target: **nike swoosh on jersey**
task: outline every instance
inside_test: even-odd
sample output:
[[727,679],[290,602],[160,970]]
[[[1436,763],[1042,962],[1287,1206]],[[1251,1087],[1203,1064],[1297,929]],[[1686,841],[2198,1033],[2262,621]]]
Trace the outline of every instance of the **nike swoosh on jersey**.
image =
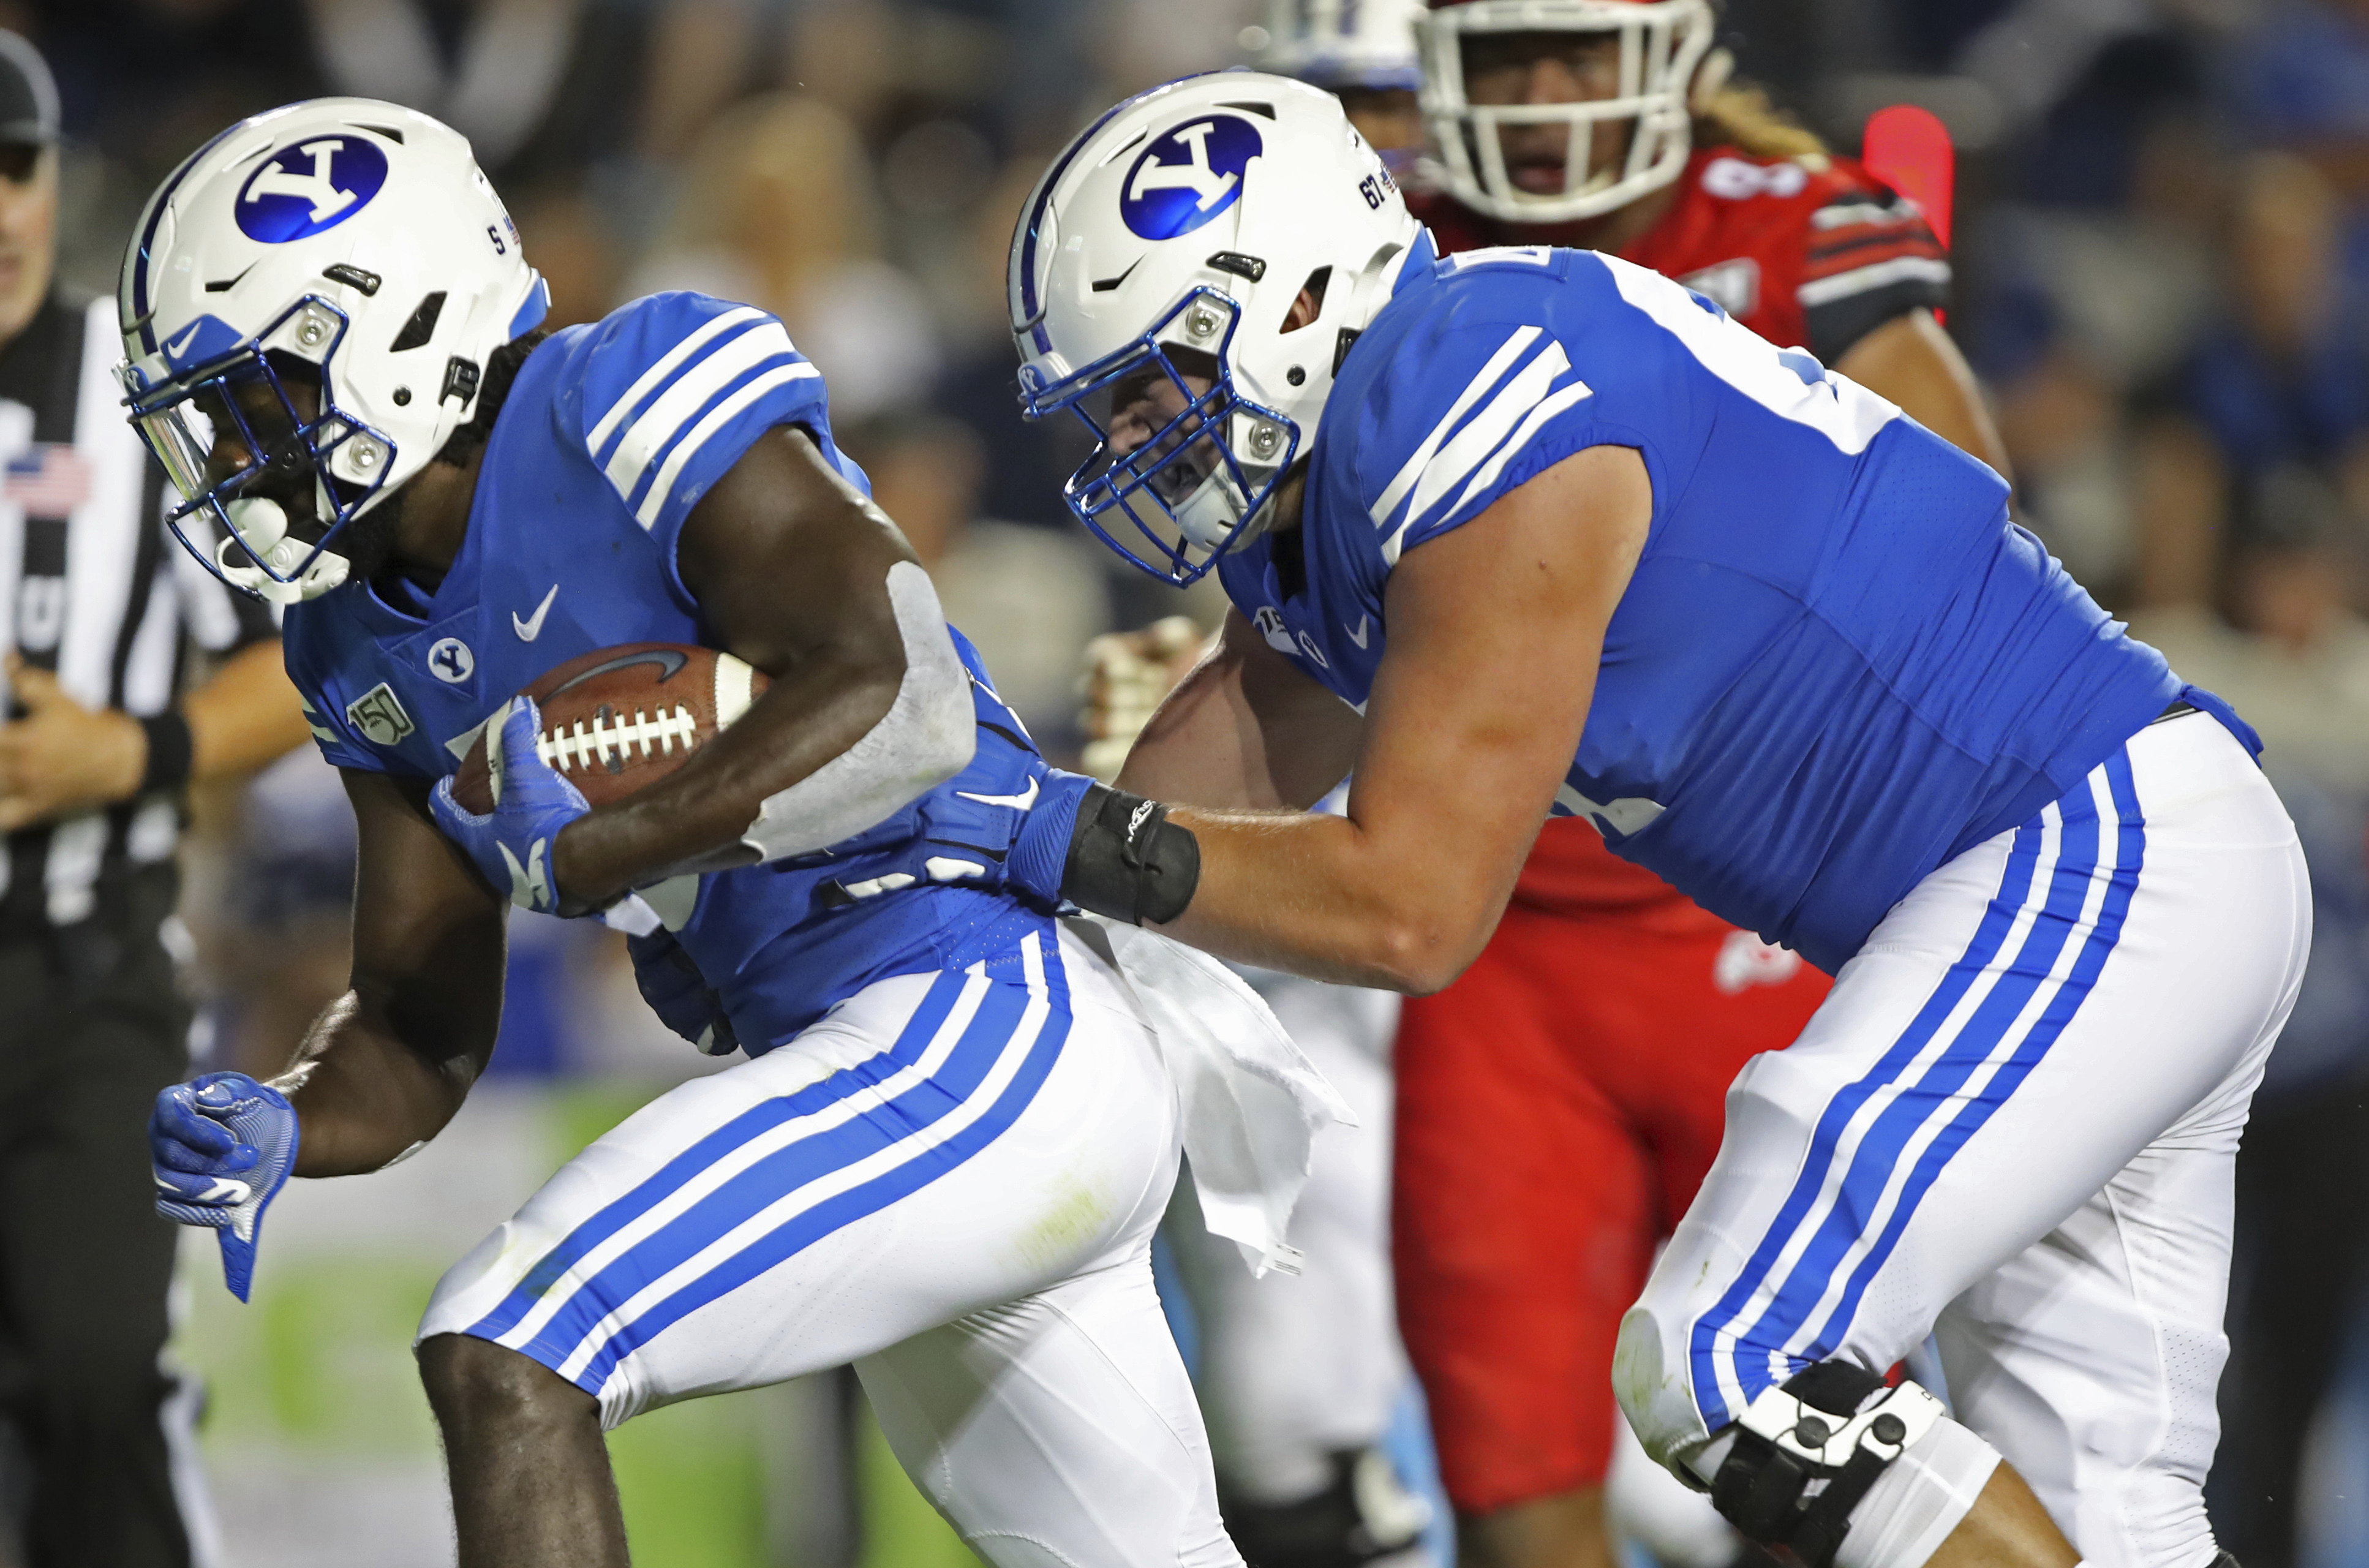
[[1038,793],[1038,781],[1031,777],[1024,793],[1010,795],[988,795],[957,791],[957,796],[990,806],[1006,807],[1024,811],[1031,809]]
[[1368,635],[1369,614],[1361,614],[1360,622],[1355,630],[1350,630],[1344,624],[1344,629],[1356,646],[1362,650],[1368,647]]
[[532,642],[537,639],[543,627],[546,614],[554,601],[559,585],[555,583],[546,594],[531,618],[522,621],[512,611],[511,617],[516,634],[522,641]]

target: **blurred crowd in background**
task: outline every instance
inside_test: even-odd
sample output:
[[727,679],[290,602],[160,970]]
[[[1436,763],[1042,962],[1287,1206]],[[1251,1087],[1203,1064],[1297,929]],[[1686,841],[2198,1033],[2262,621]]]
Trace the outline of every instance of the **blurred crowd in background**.
[[[2237,1363],[2218,1490],[2242,1516],[2249,1462],[2271,1473],[2329,1421],[2325,1345],[2359,1305],[2369,1221],[2369,0],[1724,0],[1723,29],[1745,75],[1843,152],[1879,106],[1920,103],[1948,124],[1960,151],[1956,297],[1948,322],[1989,389],[2014,463],[2020,516],[2098,596],[2257,725],[2312,858],[2320,921],[2309,983],[2247,1136]],[[1016,414],[1001,293],[1012,221],[1044,159],[1091,113],[1136,87],[1251,58],[1264,40],[1264,0],[0,0],[0,23],[37,40],[58,74],[65,125],[63,280],[107,292],[141,200],[200,140],[246,113],[322,93],[389,97],[439,116],[470,136],[551,286],[556,327],[658,288],[693,287],[775,311],[828,377],[836,429],[1050,755],[1076,754],[1076,660],[1090,635],[1176,610],[1170,591],[1119,565],[1068,520],[1058,487],[1083,448]],[[343,987],[351,821],[333,777],[310,755],[292,758],[235,799],[205,801],[189,915],[200,938],[214,1064],[271,1071],[320,1002]],[[701,1065],[644,1012],[605,934],[522,918],[497,1073],[664,1079]],[[2327,1473],[2312,1504],[2318,1539],[2360,1539],[2369,1476]]]

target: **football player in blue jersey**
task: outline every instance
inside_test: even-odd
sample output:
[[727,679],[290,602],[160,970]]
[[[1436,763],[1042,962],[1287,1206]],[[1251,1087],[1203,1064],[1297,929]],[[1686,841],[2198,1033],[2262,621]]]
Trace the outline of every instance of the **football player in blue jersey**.
[[[232,1288],[246,1295],[265,1207],[288,1178],[371,1172],[437,1135],[488,1060],[498,1020],[507,906],[606,916],[631,932],[644,993],[681,1034],[752,1061],[666,1094],[582,1153],[441,1282],[420,1329],[419,1361],[447,1447],[463,1565],[624,1564],[627,1551],[601,1434],[643,1409],[853,1361],[910,1473],[981,1554],[999,1564],[1241,1563],[1220,1524],[1203,1427],[1151,1285],[1147,1251],[1184,1146],[1213,1172],[1248,1148],[1250,1173],[1226,1189],[1234,1236],[1279,1258],[1281,1221],[1328,1099],[1253,996],[1204,958],[1074,921],[1002,889],[1001,866],[1046,770],[830,431],[821,378],[764,312],[681,292],[635,301],[595,325],[541,335],[545,292],[463,139],[428,118],[384,103],[326,98],[242,121],[190,156],[149,201],[120,290],[131,413],[184,495],[177,521],[226,579],[284,604],[287,658],[324,753],[342,770],[360,828],[352,983],[272,1082],[213,1072],[161,1095],[151,1129],[163,1212],[220,1231]],[[769,673],[772,685],[672,775],[600,810],[539,756],[535,706],[510,694],[571,657],[629,643],[704,644]],[[475,745],[501,765],[492,811],[456,802],[450,775]],[[1169,1071],[1189,1059],[1242,1080],[1184,1116]],[[1225,1112],[1267,1093],[1263,1127]]]
[[[1684,287],[1615,258],[1539,246],[1439,258],[1330,97],[1276,77],[1229,72],[1155,88],[1108,111],[1054,161],[1022,214],[1009,279],[1024,407],[1084,418],[1100,444],[1066,489],[1079,518],[1140,567],[1177,583],[1216,571],[1233,605],[1220,645],[1151,720],[1114,789],[1051,773],[1010,857],[1014,878],[1240,960],[1420,992],[1446,985],[1484,944],[1544,816],[1585,816],[1619,854],[1837,977],[1799,1042],[1753,1059],[1730,1092],[1722,1152],[1621,1330],[1615,1392],[1647,1448],[1744,1530],[1815,1568],[2094,1564],[2202,1568],[2217,1555],[2200,1491],[2214,1451],[2236,1140],[2305,961],[2309,893],[2291,823],[2254,762],[2248,727],[2109,618],[2008,515],[2003,479],[1802,350],[1779,350]],[[1884,1376],[1930,1333],[1954,1404]],[[1345,818],[1300,809],[1351,774]]]

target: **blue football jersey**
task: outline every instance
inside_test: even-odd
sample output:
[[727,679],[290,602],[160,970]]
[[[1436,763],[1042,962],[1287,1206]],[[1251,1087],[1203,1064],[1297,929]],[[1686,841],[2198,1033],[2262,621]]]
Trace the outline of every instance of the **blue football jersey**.
[[[323,753],[337,766],[432,779],[453,771],[494,709],[546,670],[589,650],[640,641],[713,645],[676,569],[676,540],[691,509],[768,428],[799,426],[849,480],[868,493],[868,481],[831,441],[823,381],[773,317],[756,309],[681,292],[637,300],[596,324],[555,332],[521,366],[489,438],[461,552],[434,594],[395,601],[359,580],[287,612],[285,658]],[[957,633],[980,722],[978,752],[967,771],[864,834],[822,853],[663,883],[647,896],[726,1004],[740,1039],[753,1055],[785,1040],[842,998],[888,975],[962,967],[1013,942],[1021,925],[1047,918],[993,888],[1021,813],[1001,801],[1020,795],[1033,750],[1018,719],[997,698],[975,653]]]
[[1995,473],[1799,349],[1780,350],[1733,321],[1711,301],[1642,268],[1594,253],[1535,246],[1411,258],[1391,300],[1347,355],[1312,450],[1301,528],[1258,538],[1220,563],[1228,595],[1267,640],[1346,701],[1362,708],[1387,643],[1383,588],[1403,553],[1471,520],[1506,492],[1584,447],[1613,443],[1640,452],[1654,492],[1650,536],[1608,630],[1592,708],[1554,811],[1589,817],[1617,853],[1654,871],[1711,911],[1837,969],[1896,900],[1947,858],[2024,819],[2074,784],[2183,690],[2157,651],[2131,639],[2007,513],[2008,486]]

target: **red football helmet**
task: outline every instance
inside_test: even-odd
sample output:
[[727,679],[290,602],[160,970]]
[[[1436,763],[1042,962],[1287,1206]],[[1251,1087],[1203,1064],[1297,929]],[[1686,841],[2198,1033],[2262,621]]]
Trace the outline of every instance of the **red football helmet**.
[[[1461,202],[1500,222],[1564,223],[1611,212],[1676,178],[1689,155],[1692,86],[1714,40],[1715,19],[1710,0],[1433,0],[1416,26],[1423,67],[1422,109],[1438,156],[1437,181]],[[1602,46],[1573,56],[1585,97],[1563,102],[1525,103],[1528,85],[1494,58],[1486,40],[1560,32],[1601,38]],[[1598,127],[1626,126],[1622,145],[1597,137]],[[1491,102],[1472,102],[1467,81],[1474,78]],[[1493,76],[1509,83],[1505,97],[1494,89]]]

